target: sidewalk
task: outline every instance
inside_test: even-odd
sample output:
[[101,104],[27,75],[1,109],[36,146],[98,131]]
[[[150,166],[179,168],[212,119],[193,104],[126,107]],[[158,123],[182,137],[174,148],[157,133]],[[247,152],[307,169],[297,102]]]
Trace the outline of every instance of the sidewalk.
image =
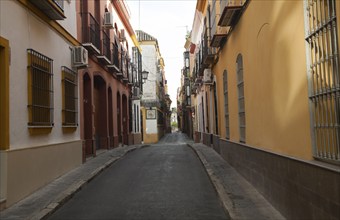
[[[106,168],[121,158],[129,152],[147,145],[131,145],[104,151],[95,157],[90,159],[84,164],[60,177],[16,204],[0,213],[0,220],[42,219],[46,217],[56,209],[62,205],[87,183]],[[251,185],[239,174],[218,154],[211,148],[199,143],[189,143],[188,145],[195,151],[202,162],[219,196],[224,208],[228,211],[232,219],[276,219],[274,220],[284,219],[284,217],[270,205],[256,189]]]
[[225,210],[227,210],[232,219],[254,219],[258,220],[271,219],[276,220],[285,219],[265,198],[232,167],[217,153],[212,148],[200,143],[196,143],[192,144],[188,144],[197,154],[204,166],[217,192]]
[[32,194],[9,208],[0,212],[0,220],[6,220],[41,219],[47,216],[64,203],[70,198],[88,182],[109,166],[129,152],[147,145],[129,145],[131,146],[118,147],[110,150],[104,151],[95,157],[90,159],[85,163],[62,176]]

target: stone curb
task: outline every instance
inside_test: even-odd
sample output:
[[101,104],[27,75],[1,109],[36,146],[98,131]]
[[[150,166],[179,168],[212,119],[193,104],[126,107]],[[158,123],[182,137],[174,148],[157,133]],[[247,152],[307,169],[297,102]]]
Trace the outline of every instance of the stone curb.
[[45,219],[48,217],[64,204],[70,199],[72,198],[74,194],[81,190],[83,186],[91,181],[98,175],[103,171],[114,163],[122,158],[127,154],[137,149],[142,148],[149,146],[150,145],[143,145],[134,147],[131,148],[126,150],[121,154],[123,155],[113,157],[101,166],[96,169],[90,173],[90,175],[86,178],[79,181],[75,183],[65,190],[52,202],[36,214],[31,217],[30,220],[38,220]]

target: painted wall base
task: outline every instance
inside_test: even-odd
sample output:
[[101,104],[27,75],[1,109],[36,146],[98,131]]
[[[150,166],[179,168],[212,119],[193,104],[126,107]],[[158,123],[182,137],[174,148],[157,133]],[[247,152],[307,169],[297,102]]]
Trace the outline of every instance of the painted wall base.
[[118,136],[114,136],[114,148],[119,146],[119,136],[117,135]]
[[158,142],[158,134],[156,133],[152,133],[154,134],[144,134],[144,144],[153,144]]
[[142,136],[141,133],[134,133],[133,136],[133,144],[141,144],[142,140]]
[[231,142],[226,140],[220,139],[219,146],[223,158],[243,176],[279,211],[288,219],[340,219],[340,171],[339,167],[316,161],[305,161],[269,152],[238,143]]
[[18,201],[29,195],[38,189],[52,181],[56,178],[81,165],[83,156],[82,147],[82,142],[80,141],[36,147],[14,150],[0,151],[1,157],[6,159],[1,161],[1,186],[5,192],[2,192],[2,200],[5,199],[5,204],[2,204],[6,209]]

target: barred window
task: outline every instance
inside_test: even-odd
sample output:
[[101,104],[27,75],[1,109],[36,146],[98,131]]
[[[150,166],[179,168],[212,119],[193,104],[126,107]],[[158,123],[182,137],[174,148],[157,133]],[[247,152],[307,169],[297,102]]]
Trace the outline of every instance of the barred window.
[[229,116],[229,109],[228,92],[228,75],[226,69],[223,74],[224,90],[224,101],[225,119],[226,137],[226,139],[229,139],[230,137],[230,133]]
[[313,141],[313,151],[314,157],[340,163],[340,157],[340,87],[339,48],[337,34],[336,4],[340,3],[335,0],[306,0],[306,23],[307,35],[306,40],[309,44],[308,53],[308,73],[309,95]]
[[239,120],[239,126],[240,138],[240,142],[246,143],[246,126],[245,109],[245,105],[244,88],[243,69],[243,59],[241,54],[239,54],[236,61],[237,65],[237,78],[238,96],[238,100]]
[[77,126],[78,124],[77,116],[78,114],[77,105],[78,101],[77,90],[77,73],[70,69],[64,66],[62,68],[62,93],[63,101],[62,120],[63,126]]
[[140,127],[139,129],[140,121],[139,122],[140,118],[139,114],[140,112],[138,104],[137,106],[137,132],[140,133]]
[[28,126],[53,126],[53,89],[53,60],[37,52],[32,49],[27,49],[28,57],[28,105],[29,117]]

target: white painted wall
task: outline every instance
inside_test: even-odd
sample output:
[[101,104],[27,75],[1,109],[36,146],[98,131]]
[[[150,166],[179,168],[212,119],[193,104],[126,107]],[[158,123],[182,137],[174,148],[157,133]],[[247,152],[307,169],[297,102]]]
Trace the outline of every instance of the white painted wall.
[[157,124],[157,119],[146,119],[146,133],[149,134],[153,134],[158,133]]
[[157,61],[157,55],[155,45],[141,45],[142,51],[142,62],[143,70],[145,70],[149,72],[147,81],[143,85],[143,94],[142,99],[147,100],[157,100],[156,89],[157,71],[156,67]]
[[60,24],[73,36],[77,37],[77,29],[74,27],[77,27],[76,18],[76,5],[74,1],[69,1],[71,0],[66,1],[64,0],[64,14],[66,17],[66,19],[64,20],[56,21]]
[[[11,54],[10,57],[10,117],[10,149],[26,148],[28,147],[52,144],[72,141],[80,139],[79,126],[75,132],[69,133],[63,133],[62,126],[62,97],[61,66],[66,66],[71,68],[71,49],[72,45],[46,23],[26,8],[16,1],[0,1],[0,30],[1,36],[9,40]],[[30,135],[28,127],[28,112],[27,105],[28,101],[27,94],[27,49],[31,48],[53,59],[54,103],[54,126],[51,133],[42,135]],[[61,23],[67,30],[74,34],[76,33],[75,16],[71,15]],[[68,14],[72,14],[71,9],[75,9],[75,1],[70,1],[70,3],[65,2],[65,9]]]
[[[115,7],[113,7],[113,5],[110,0],[106,0],[106,6],[111,13],[112,13],[113,19],[113,23],[116,23],[118,28],[118,31],[121,31],[123,28],[125,31],[125,36],[128,43],[129,48],[126,48],[124,43],[124,48],[129,50],[129,54],[131,58],[132,54],[132,50],[131,47],[135,46],[134,45],[133,41],[132,41],[131,37],[126,29],[126,28],[123,23],[118,14]],[[115,29],[112,29],[111,32],[116,31]]]

